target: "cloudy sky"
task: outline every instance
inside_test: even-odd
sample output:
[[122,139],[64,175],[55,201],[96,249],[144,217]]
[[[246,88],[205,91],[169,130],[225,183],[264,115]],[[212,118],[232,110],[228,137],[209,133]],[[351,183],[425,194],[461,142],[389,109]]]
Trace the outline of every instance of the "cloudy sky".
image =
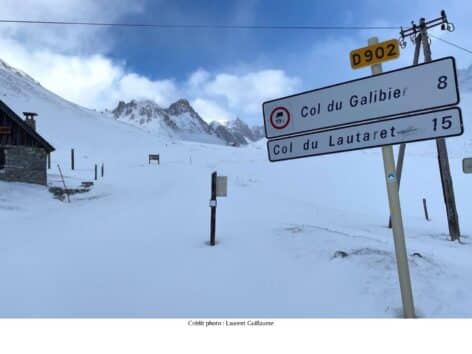
[[[338,31],[318,31],[198,29],[158,29],[12,24],[0,23],[0,58],[9,64],[26,72],[47,88],[70,100],[90,108],[113,109],[120,100],[150,98],[165,107],[180,97],[188,98],[200,114],[208,121],[230,119],[239,116],[251,124],[262,124],[261,103],[266,100],[355,78],[369,75],[369,69],[351,70],[349,62],[349,51],[366,45],[367,39],[374,35],[383,40],[399,37],[398,30]],[[446,10],[449,20],[455,24],[457,31],[450,33],[434,29],[431,33],[471,49],[470,34],[472,30],[472,2],[468,0],[444,0],[440,1],[400,0],[391,1],[367,0],[354,1],[348,0],[238,0],[232,1],[190,0],[0,0],[0,19],[57,21],[224,25],[308,25],[331,26],[406,26],[420,17],[437,18],[442,8]],[[459,69],[472,65],[472,55],[432,38],[433,59],[449,55],[456,56]],[[400,59],[384,64],[384,71],[411,64],[414,48],[409,42]]]

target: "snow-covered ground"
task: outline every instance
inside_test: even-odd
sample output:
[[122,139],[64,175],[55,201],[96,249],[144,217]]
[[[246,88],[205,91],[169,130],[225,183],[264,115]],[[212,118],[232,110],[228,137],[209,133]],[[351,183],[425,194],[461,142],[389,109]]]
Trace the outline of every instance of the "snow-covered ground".
[[[387,229],[388,207],[380,149],[367,150],[277,163],[268,163],[264,141],[242,148],[178,141],[151,134],[65,102],[56,97],[6,90],[1,98],[18,112],[33,110],[39,112],[38,131],[58,149],[53,154],[49,180],[51,185],[61,186],[57,165],[61,164],[68,187],[78,187],[82,181],[93,180],[93,165],[105,162],[105,177],[97,180],[90,193],[72,195],[70,204],[57,200],[42,186],[0,182],[0,317],[7,317],[401,317],[401,302],[391,230]],[[462,157],[472,156],[472,135],[467,131],[472,97],[462,95],[466,135],[447,140],[462,233],[462,244],[449,242],[434,142],[408,144],[401,189],[401,197],[415,304],[419,317],[472,317],[472,204],[471,200],[472,176],[461,173]],[[210,173],[215,170],[229,178],[228,197],[219,199],[217,214],[217,247],[208,247],[210,212]],[[148,153],[160,153],[161,165],[147,164]],[[423,218],[422,197],[427,198],[431,222]],[[76,150],[76,171],[70,171],[70,147]],[[347,258],[333,257],[337,251],[348,252]]]

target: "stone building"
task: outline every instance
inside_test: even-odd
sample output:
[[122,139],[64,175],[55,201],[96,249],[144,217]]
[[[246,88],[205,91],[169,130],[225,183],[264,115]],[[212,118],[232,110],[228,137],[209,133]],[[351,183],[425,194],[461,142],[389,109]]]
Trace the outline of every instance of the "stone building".
[[36,132],[35,113],[24,112],[26,120],[22,119],[2,101],[0,99],[0,180],[21,182],[47,185],[47,163],[51,152],[55,150],[47,141]]

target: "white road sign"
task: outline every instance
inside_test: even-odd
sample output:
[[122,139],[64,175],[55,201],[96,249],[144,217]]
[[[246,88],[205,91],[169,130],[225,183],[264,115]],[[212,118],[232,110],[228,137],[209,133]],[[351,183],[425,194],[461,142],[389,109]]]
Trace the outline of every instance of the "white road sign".
[[227,197],[227,176],[217,176],[216,183],[216,196],[219,197]]
[[270,140],[267,144],[269,160],[273,162],[319,155],[397,144],[445,137],[463,135],[462,117],[460,108],[456,107],[427,113],[408,115],[375,122],[371,122],[360,125],[333,129],[321,132]]
[[357,123],[370,121],[396,115],[459,104],[459,95],[454,57],[446,57],[432,62],[416,65],[323,88],[269,101],[263,103],[263,109],[266,138],[273,138]]

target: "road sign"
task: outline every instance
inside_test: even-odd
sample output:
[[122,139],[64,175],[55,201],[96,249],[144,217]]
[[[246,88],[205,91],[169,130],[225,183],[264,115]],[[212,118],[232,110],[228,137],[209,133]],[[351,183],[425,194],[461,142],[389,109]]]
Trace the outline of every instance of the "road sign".
[[216,196],[219,197],[227,197],[227,176],[217,176],[216,181]]
[[400,49],[398,40],[394,39],[379,43],[351,51],[350,56],[351,68],[356,69],[368,66],[390,60],[398,58],[400,54]]
[[0,135],[8,135],[12,132],[11,131],[9,127],[4,127],[0,126]]
[[463,161],[463,172],[466,173],[472,173],[472,158],[464,158]]
[[459,103],[459,95],[454,57],[448,57],[427,63],[408,67],[335,85],[274,100],[263,103],[265,133],[267,138],[273,138],[292,135],[296,134],[375,120],[386,117],[454,105]]
[[270,122],[271,126],[275,129],[284,129],[290,122],[290,114],[286,108],[282,107],[275,107],[270,114]]
[[306,157],[349,151],[410,142],[462,135],[463,131],[462,117],[460,108],[456,107],[426,113],[401,116],[381,121],[366,123],[361,125],[338,128],[320,132],[271,140],[267,144],[269,160],[273,162]]

